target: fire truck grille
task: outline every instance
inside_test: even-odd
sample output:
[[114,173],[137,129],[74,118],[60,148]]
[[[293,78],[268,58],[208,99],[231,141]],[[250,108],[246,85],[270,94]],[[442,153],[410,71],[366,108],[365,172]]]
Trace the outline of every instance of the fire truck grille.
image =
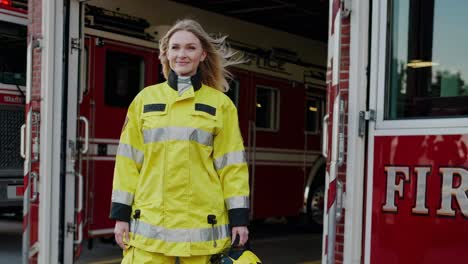
[[24,122],[24,109],[17,107],[0,107],[0,175],[4,174],[7,169],[8,171],[15,170],[21,170],[23,166],[23,160],[20,154],[20,131],[21,127]]

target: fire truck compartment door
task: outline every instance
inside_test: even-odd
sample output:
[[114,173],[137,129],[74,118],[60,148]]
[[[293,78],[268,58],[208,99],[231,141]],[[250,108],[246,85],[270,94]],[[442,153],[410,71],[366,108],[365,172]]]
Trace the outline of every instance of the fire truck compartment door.
[[[463,84],[468,77],[468,68],[461,64],[460,54],[464,52],[468,39],[460,37],[455,29],[447,26],[454,20],[468,22],[465,13],[468,9],[468,3],[461,4],[456,1],[409,1],[373,1],[371,45],[370,110],[375,110],[375,121],[370,121],[368,134],[367,181],[365,223],[364,263],[398,263],[402,264],[417,263],[461,263],[468,259],[468,195],[468,113],[466,88]],[[449,45],[455,38],[459,44],[453,46]],[[447,10],[464,10],[451,12]]]

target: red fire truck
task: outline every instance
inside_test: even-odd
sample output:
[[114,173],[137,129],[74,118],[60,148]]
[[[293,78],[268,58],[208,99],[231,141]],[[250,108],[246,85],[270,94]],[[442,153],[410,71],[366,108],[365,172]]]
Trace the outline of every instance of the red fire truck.
[[26,47],[27,25],[27,12],[25,8],[26,3],[15,3],[15,5],[7,5],[1,1],[0,4],[0,112],[0,143],[1,147],[0,154],[0,212],[7,213],[15,213],[18,215],[22,215],[23,173],[23,161],[21,147],[20,135],[25,135],[20,133],[21,127],[24,123],[24,111],[26,76]]

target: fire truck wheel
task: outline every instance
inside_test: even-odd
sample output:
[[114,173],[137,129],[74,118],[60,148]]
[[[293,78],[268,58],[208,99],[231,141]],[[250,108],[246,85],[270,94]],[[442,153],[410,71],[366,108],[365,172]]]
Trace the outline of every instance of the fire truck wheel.
[[310,193],[311,200],[309,204],[309,215],[314,224],[323,225],[323,217],[324,195],[324,186],[319,186],[312,190],[311,191],[311,195]]
[[309,188],[309,192],[307,200],[307,217],[311,225],[316,229],[323,229],[324,198],[324,194],[325,190],[324,181],[324,176],[319,172],[317,176],[317,179],[313,181]]

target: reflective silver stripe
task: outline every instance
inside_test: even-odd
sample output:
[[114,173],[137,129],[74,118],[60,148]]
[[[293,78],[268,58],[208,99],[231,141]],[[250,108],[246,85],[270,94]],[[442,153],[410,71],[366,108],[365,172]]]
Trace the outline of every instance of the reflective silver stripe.
[[117,190],[113,190],[112,192],[112,196],[111,201],[114,202],[123,204],[131,206],[133,202],[134,196],[133,194],[128,192]]
[[197,142],[204,145],[211,146],[213,145],[213,135],[210,133],[199,129],[187,127],[166,127],[162,128],[158,128],[146,130],[143,130],[144,139],[144,143],[158,142],[162,141],[175,140],[179,140],[184,141],[188,140]]
[[243,208],[249,208],[249,197],[247,196],[233,196],[235,197],[231,197],[225,200],[225,203],[228,210],[232,209]]
[[229,165],[234,164],[245,163],[246,161],[246,155],[244,151],[238,151],[236,152],[231,152],[227,153],[221,157],[218,158],[214,160],[216,170],[220,170],[225,167]]
[[131,145],[120,143],[118,147],[117,154],[117,155],[124,156],[133,160],[137,163],[142,164],[143,162],[144,157],[144,153],[141,151],[131,146]]
[[[167,242],[204,242],[213,240],[213,232],[212,228],[190,229],[167,229],[163,227],[153,225],[140,221],[137,222],[133,219],[131,223],[131,231],[134,233],[148,238],[160,240]],[[215,226],[214,229],[215,236],[217,240],[222,239],[228,238],[230,233],[229,230],[229,226],[227,225]]]

